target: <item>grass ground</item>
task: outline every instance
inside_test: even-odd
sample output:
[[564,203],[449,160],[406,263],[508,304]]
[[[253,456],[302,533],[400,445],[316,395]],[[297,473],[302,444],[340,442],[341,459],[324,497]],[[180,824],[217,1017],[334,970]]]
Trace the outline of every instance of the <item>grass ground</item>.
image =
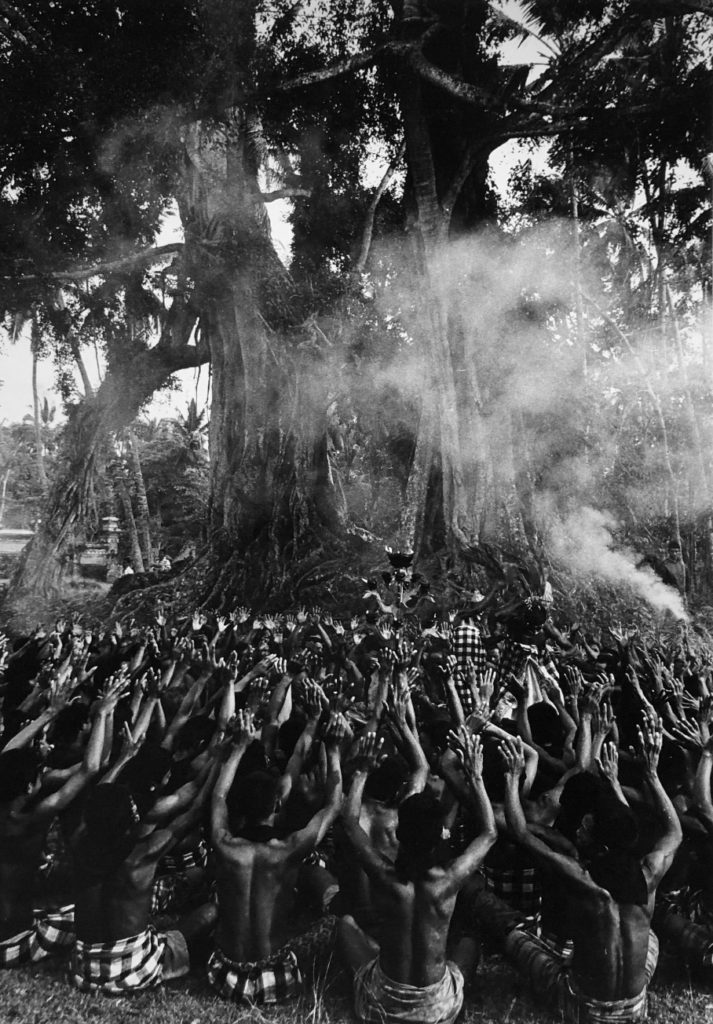
[[[263,1012],[231,1006],[213,995],[198,974],[172,983],[157,991],[120,999],[84,995],[69,988],[60,965],[53,964],[0,972],[0,1023],[5,1024],[172,1024],[305,1024],[353,1024],[349,987],[343,974],[335,969],[329,971],[302,1000],[286,1008]],[[499,957],[488,957],[483,961],[473,993],[467,997],[462,1024],[546,1024],[554,1019],[552,1015],[536,1007],[511,969]],[[650,1024],[713,1024],[713,988],[706,989],[679,975],[675,980],[664,975],[651,987]]]

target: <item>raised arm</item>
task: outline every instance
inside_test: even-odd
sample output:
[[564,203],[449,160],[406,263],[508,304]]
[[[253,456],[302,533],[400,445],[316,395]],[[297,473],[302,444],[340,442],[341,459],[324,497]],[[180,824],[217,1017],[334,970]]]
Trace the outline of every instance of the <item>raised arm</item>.
[[169,750],[173,748],[176,736],[183,726],[188,722],[195,707],[207,683],[207,677],[201,675],[190,687],[183,699],[163,738],[161,746]]
[[248,711],[239,711],[236,717],[236,724],[231,747],[228,756],[221,769],[212,794],[211,811],[211,836],[214,843],[219,843],[229,836],[228,822],[227,795],[233,783],[237,768],[248,746],[258,734],[254,726],[252,713]]
[[694,794],[697,810],[709,834],[713,833],[713,802],[711,796],[711,770],[713,766],[713,740],[709,739],[701,752],[697,768],[694,785]]
[[398,674],[390,702],[387,708],[387,720],[397,736],[399,745],[409,765],[410,773],[408,788],[401,799],[405,799],[409,796],[423,791],[428,780],[429,766],[417,734],[412,727],[415,718],[405,672]]
[[341,714],[332,714],[326,730],[324,740],[327,762],[327,772],[325,790],[325,803],[321,810],[315,814],[304,828],[293,834],[289,842],[289,860],[293,862],[301,860],[321,842],[330,826],[339,814],[342,802],[342,778],[340,760],[340,747],[346,732],[346,725]]
[[477,835],[460,856],[453,861],[447,871],[447,887],[452,891],[458,891],[469,877],[477,870],[485,856],[497,840],[497,829],[492,807],[482,778],[483,756],[480,736],[473,736],[464,726],[457,735],[458,745],[456,749],[472,797],[470,803],[476,818]]
[[103,699],[98,705],[80,769],[71,776],[59,790],[39,800],[33,809],[33,817],[53,817],[66,809],[91,779],[97,776],[101,768],[107,713],[107,704]]
[[529,830],[521,803],[519,793],[520,777],[524,768],[524,758],[522,748],[522,740],[514,740],[502,741],[500,748],[505,767],[505,809],[506,821],[510,832],[514,839],[527,850],[538,863],[554,872],[566,883],[578,891],[593,895],[607,896],[606,891],[595,884],[588,874],[574,858],[552,849]]
[[300,773],[314,742],[323,708],[322,700],[323,692],[319,686],[306,679],[304,683],[304,693],[303,704],[307,717],[305,726],[296,744],[283,774],[280,785],[279,796],[282,803],[286,801]]
[[663,833],[654,845],[651,851],[642,861],[642,866],[648,882],[650,891],[654,893],[659,883],[671,865],[675,854],[682,840],[682,831],[677,813],[657,774],[657,770],[663,736],[662,720],[654,713],[649,712],[645,715],[642,727],[637,730],[640,753],[644,768],[644,779],[652,796],[654,806],[663,827]]
[[383,740],[371,731],[366,731],[358,738],[356,750],[357,766],[343,807],[342,818],[345,833],[354,852],[361,865],[369,876],[383,883],[394,875],[393,866],[376,850],[369,837],[360,824],[360,815],[365,784],[370,772],[377,765],[381,751]]

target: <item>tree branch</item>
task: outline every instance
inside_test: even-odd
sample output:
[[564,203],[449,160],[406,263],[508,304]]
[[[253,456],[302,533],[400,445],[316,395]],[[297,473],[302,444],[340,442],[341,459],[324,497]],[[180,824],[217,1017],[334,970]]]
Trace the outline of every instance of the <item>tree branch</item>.
[[515,97],[499,98],[487,90],[461,80],[435,65],[427,59],[420,48],[410,48],[410,62],[414,71],[422,78],[431,84],[446,91],[451,95],[464,102],[485,107],[492,110],[512,107],[521,111],[549,115],[557,114],[559,109],[547,103],[522,99]]
[[390,41],[374,48],[364,53],[354,55],[320,69],[314,70],[276,84],[270,91],[285,92],[319,83],[348,74],[366,67],[376,62],[384,53],[410,49],[411,45]]
[[405,154],[407,144],[403,141],[396,155],[389,165],[378,186],[368,206],[362,237],[359,256],[355,264],[354,273],[361,276],[364,272],[371,246],[376,211],[379,203]]
[[468,148],[445,194],[441,205],[449,223],[457,200],[474,167],[478,155],[485,151],[493,152],[495,145],[488,148],[488,141],[481,140],[477,145],[473,145]]
[[65,281],[82,280],[93,277],[106,275],[150,263],[172,253],[181,252],[185,246],[181,241],[158,246],[114,260],[79,266],[62,271],[26,275],[16,278],[6,275],[1,280],[14,280],[22,283],[46,279],[57,281]]
[[284,188],[275,190],[266,193],[260,192],[260,198],[264,203],[268,203],[283,199],[301,197],[308,198],[312,195],[312,191],[308,189],[298,188]]

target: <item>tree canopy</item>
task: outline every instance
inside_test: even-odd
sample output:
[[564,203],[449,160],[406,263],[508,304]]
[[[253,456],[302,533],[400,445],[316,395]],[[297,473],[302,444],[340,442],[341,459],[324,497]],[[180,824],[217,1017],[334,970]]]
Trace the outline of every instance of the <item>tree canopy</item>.
[[[55,482],[43,524],[17,582],[26,587],[57,585],[68,539],[80,526],[106,439],[124,429],[177,368],[211,362],[210,479],[206,540],[221,569],[215,591],[294,589],[325,557],[368,535],[458,562],[486,538],[549,555],[548,532],[577,506],[603,504],[640,549],[674,536],[702,566],[711,562],[710,376],[705,346],[705,304],[711,296],[710,185],[702,171],[711,150],[711,7],[708,3],[629,0],[521,3],[516,10],[487,0],[307,2],[211,0],[108,4],[97,2],[3,4],[0,13],[0,75],[6,100],[0,124],[0,303],[8,318],[32,317],[46,342],[81,372],[82,347],[97,343],[104,351],[108,374],[96,392],[68,393],[67,470]],[[513,139],[549,156],[539,169],[524,157],[505,188],[492,177],[493,154]],[[285,200],[291,252],[288,266],[276,252],[267,210]],[[180,223],[180,239],[155,245],[162,218],[171,213]]]

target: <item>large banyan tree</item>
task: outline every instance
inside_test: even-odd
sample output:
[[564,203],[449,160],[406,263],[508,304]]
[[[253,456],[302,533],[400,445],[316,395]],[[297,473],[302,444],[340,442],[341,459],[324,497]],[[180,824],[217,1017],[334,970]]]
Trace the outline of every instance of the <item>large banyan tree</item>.
[[[405,402],[406,437],[397,454],[400,501],[392,538],[423,553],[444,550],[456,555],[486,535],[520,545],[533,537],[533,452],[524,451],[523,410],[502,398],[502,383],[517,356],[506,335],[497,338],[497,310],[478,317],[468,293],[484,308],[495,275],[508,274],[507,259],[484,273],[450,259],[467,238],[497,233],[496,200],[489,176],[491,154],[508,139],[553,139],[553,165],[562,167],[559,214],[576,208],[573,160],[584,178],[617,166],[630,196],[637,187],[637,163],[661,146],[662,99],[651,67],[634,77],[623,59],[631,52],[643,57],[663,35],[683,51],[713,11],[707,0],[614,0],[563,5],[542,0],[522,5],[522,23],[487,0],[339,0],[311,3],[277,0],[170,0],[157,4],[83,0],[70,4],[27,0],[0,10],[0,71],[4,100],[0,121],[0,298],[7,315],[33,318],[81,366],[81,341],[88,331],[104,345],[107,371],[101,387],[69,402],[64,464],[48,498],[47,510],[14,583],[13,594],[55,587],[109,441],[179,369],[209,361],[212,381],[210,423],[211,489],[207,538],[219,588],[278,591],[354,526],[334,466],[334,420],[365,392],[399,388],[399,363],[420,369]],[[708,73],[689,45],[685,68],[668,86],[666,114],[687,109],[686,127],[668,128],[667,154],[691,162],[710,147],[706,138]],[[582,290],[574,272],[551,306],[527,300],[516,281],[507,327],[553,316],[581,342]],[[540,40],[550,56],[539,71],[503,58],[504,42]],[[279,258],[268,210],[278,200],[286,200],[292,259]],[[176,241],[156,247],[157,232],[168,211],[177,223]],[[587,364],[579,355],[568,363],[574,389]]]

